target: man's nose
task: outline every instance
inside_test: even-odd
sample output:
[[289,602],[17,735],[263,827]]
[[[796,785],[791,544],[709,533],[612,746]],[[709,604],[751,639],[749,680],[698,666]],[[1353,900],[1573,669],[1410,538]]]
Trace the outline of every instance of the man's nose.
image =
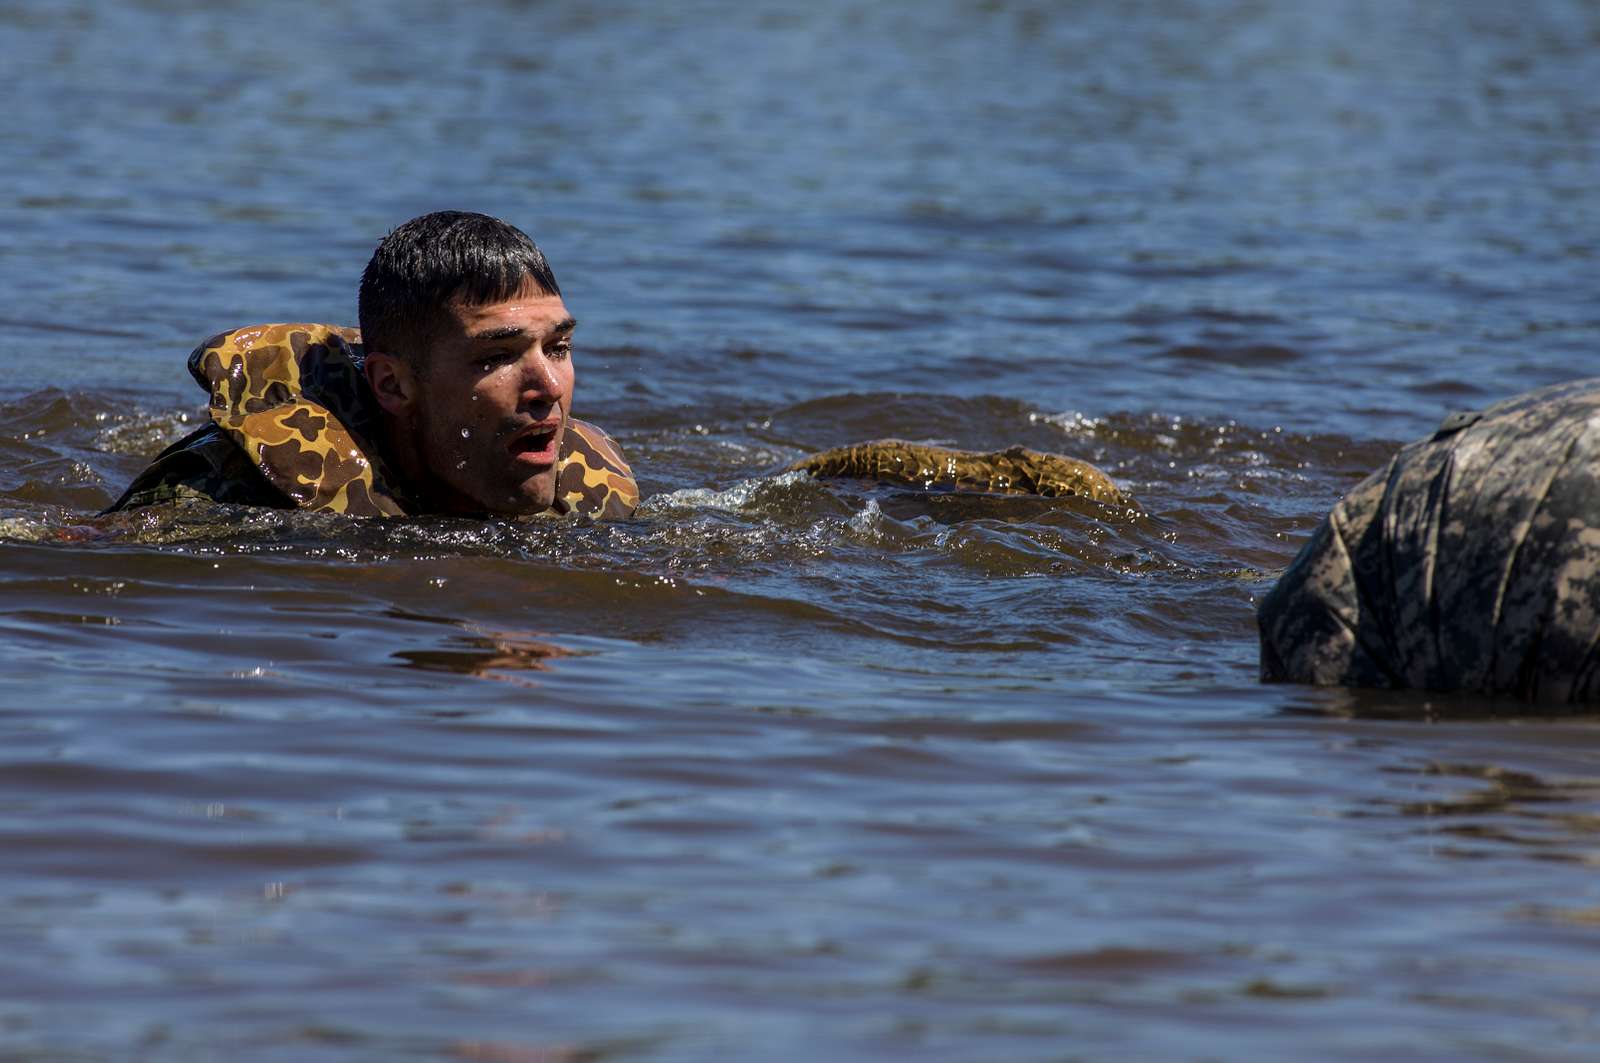
[[528,352],[524,359],[522,389],[525,398],[543,401],[554,401],[561,396],[561,382],[550,359],[542,351],[537,349]]

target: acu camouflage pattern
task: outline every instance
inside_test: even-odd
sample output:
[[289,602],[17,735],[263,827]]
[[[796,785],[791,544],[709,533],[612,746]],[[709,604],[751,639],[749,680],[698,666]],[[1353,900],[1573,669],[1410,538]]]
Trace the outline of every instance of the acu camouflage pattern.
[[1090,464],[1074,459],[1015,446],[999,452],[981,453],[914,444],[897,440],[883,440],[824,451],[789,466],[819,477],[852,477],[899,483],[935,490],[1037,495],[1048,497],[1082,497],[1105,503],[1122,504],[1128,499],[1104,473]]
[[[422,511],[384,467],[376,441],[381,428],[364,375],[359,331],[351,328],[316,324],[273,324],[237,329],[210,338],[189,355],[189,371],[209,394],[211,423],[165,450],[112,507],[112,511],[197,496],[229,503],[294,508],[359,516],[398,516]],[[555,510],[608,518],[629,516],[638,504],[638,488],[617,445],[595,426],[570,418],[561,449]]]
[[1600,700],[1600,379],[1537,390],[1496,405],[1478,415],[1453,415],[1431,438],[1410,444],[1335,506],[1259,608],[1262,680],[1502,694],[1550,703]]

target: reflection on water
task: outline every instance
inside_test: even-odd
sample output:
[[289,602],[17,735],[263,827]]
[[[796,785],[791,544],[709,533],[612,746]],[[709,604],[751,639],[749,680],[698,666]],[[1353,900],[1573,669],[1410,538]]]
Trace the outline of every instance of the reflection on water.
[[[453,636],[441,650],[413,649],[397,651],[393,656],[407,668],[475,676],[535,686],[532,680],[505,673],[546,671],[549,661],[572,655],[573,651],[540,639],[535,632],[496,631],[472,625],[457,625],[466,629],[464,634]],[[436,623],[456,624],[456,622],[433,617],[411,616],[397,610],[389,614],[401,618]]]
[[[1270,1059],[1589,1059],[1595,1056],[1595,717],[1538,718],[1494,701],[1257,685],[1252,605],[1337,495],[1447,413],[1592,370],[1600,15],[1589,3],[1081,3],[1064,13],[1026,2],[578,4],[133,3],[0,3],[0,54],[15,84],[0,129],[16,160],[0,203],[0,557],[0,1055],[45,1059]],[[581,328],[576,409],[621,440],[650,498],[630,522],[351,519],[197,506],[96,517],[148,459],[205,415],[182,358],[200,338],[250,321],[354,321],[354,283],[377,237],[407,216],[459,205],[526,225],[553,258]],[[1109,472],[1137,506],[919,492],[784,473],[803,454],[886,435],[979,451],[1017,445],[1086,459]]]

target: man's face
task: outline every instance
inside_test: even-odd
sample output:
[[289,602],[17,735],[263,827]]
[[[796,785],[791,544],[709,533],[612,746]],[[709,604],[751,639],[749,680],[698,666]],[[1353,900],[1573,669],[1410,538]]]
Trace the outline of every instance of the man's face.
[[508,301],[476,306],[450,304],[447,322],[436,336],[416,383],[415,413],[416,449],[442,505],[450,510],[521,514],[549,509],[555,499],[558,456],[570,408],[575,379],[571,355],[573,321],[560,297],[528,288]]

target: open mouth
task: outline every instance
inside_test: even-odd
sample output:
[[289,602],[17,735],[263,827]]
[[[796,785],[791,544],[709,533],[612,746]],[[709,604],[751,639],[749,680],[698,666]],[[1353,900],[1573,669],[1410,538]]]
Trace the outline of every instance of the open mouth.
[[535,464],[553,464],[557,457],[557,439],[560,425],[556,423],[536,426],[515,436],[508,444],[508,449],[515,459]]

